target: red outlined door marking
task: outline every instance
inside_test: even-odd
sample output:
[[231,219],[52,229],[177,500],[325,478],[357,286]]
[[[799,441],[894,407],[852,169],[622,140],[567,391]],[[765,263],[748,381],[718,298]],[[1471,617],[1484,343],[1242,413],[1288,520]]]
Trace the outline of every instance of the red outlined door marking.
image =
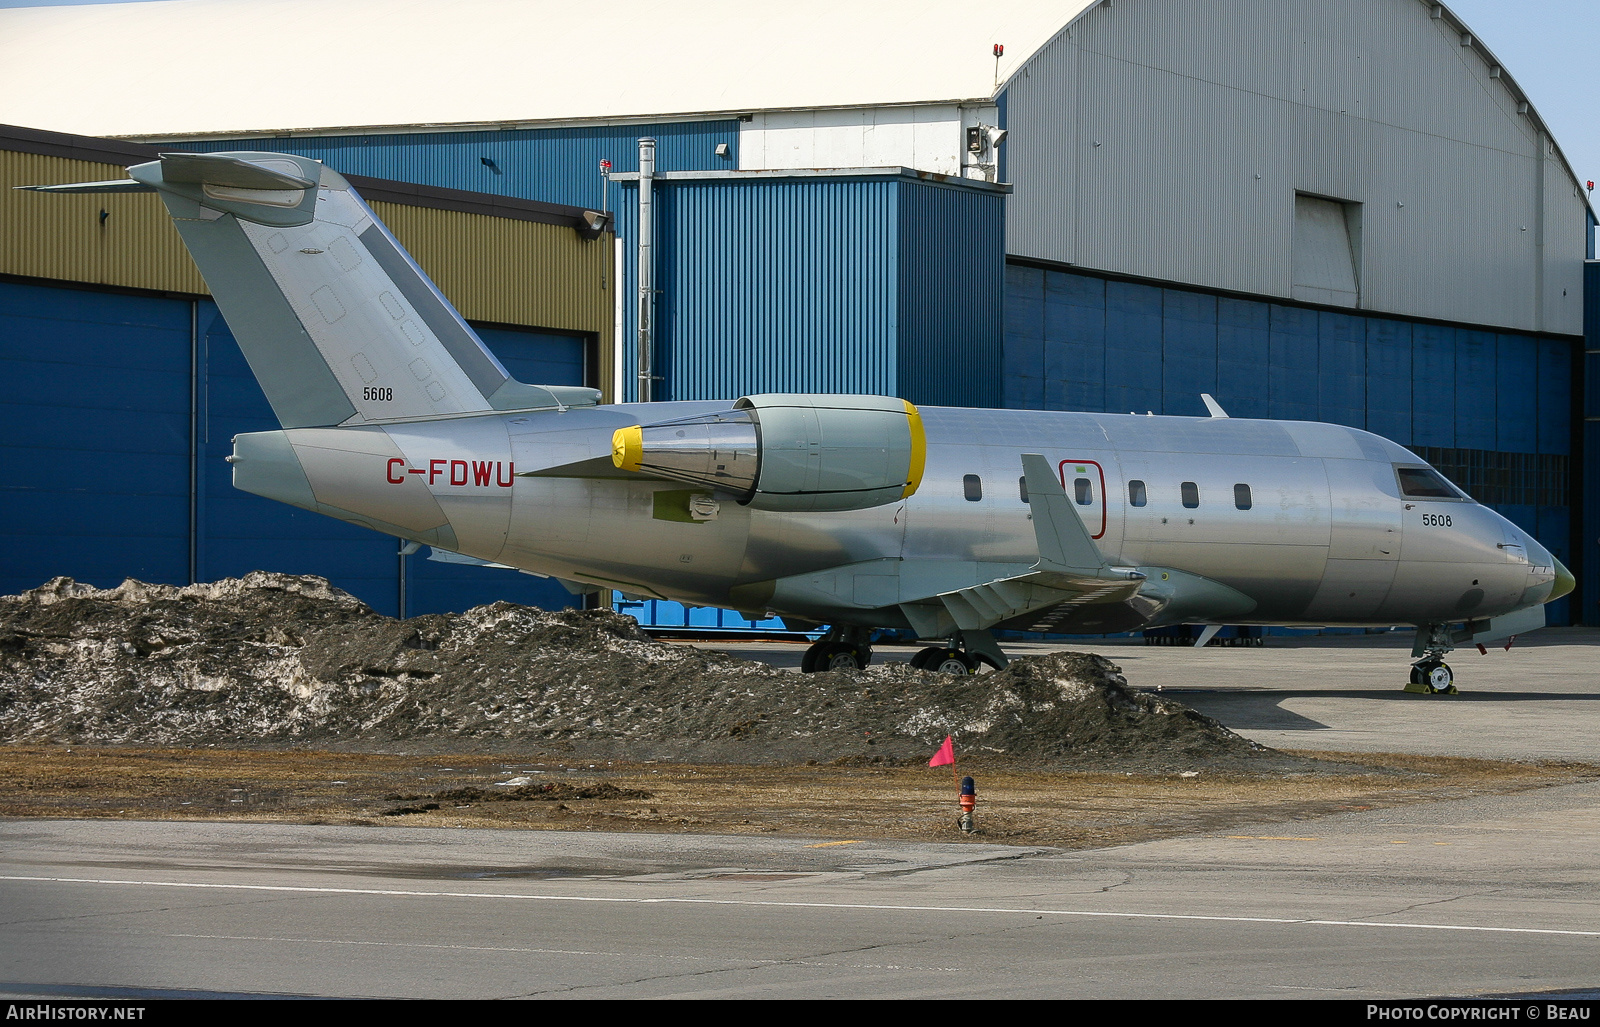
[[[1058,465],[1058,473],[1069,500],[1075,505],[1082,505],[1077,503],[1075,490],[1067,485],[1069,474],[1074,479],[1090,475],[1089,468],[1093,468],[1093,474],[1098,477],[1098,486],[1091,504],[1088,504],[1091,510],[1098,506],[1099,518],[1099,530],[1091,535],[1092,539],[1099,540],[1105,535],[1107,526],[1107,503],[1105,474],[1101,464],[1093,460],[1061,460]],[[1092,524],[1092,514],[1084,519],[1087,526]],[[1091,483],[1094,484],[1094,477],[1090,477]]]

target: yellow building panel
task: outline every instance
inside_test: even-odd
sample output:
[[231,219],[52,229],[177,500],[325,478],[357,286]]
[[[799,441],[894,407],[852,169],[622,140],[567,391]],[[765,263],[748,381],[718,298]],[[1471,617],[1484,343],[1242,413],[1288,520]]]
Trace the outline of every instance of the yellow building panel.
[[475,320],[591,334],[597,339],[598,380],[609,400],[613,355],[613,237],[607,233],[594,240],[583,240],[572,227],[379,201],[370,205],[464,317]]
[[0,151],[0,273],[94,284],[193,294],[205,293],[205,287],[157,195],[151,194],[54,195],[14,190],[12,186],[126,179],[126,169],[120,166],[12,151]]
[[[612,352],[612,236],[585,241],[571,227],[388,202],[373,202],[373,208],[466,319],[589,334],[598,340],[599,379],[610,391]],[[15,190],[12,186],[126,179],[124,166],[0,149],[0,274],[203,296],[209,293],[156,194],[55,195]]]
[[462,313],[470,319],[590,332],[607,329],[612,317],[609,283],[612,253],[608,235],[592,241],[582,239],[571,227],[375,201],[371,206]]

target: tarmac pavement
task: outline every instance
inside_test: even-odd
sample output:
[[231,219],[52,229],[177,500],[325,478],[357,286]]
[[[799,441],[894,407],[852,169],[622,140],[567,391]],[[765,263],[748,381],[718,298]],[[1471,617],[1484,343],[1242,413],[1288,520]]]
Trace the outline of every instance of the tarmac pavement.
[[[196,996],[728,998],[1399,998],[1600,993],[1600,782],[1362,812],[1081,852],[971,844],[923,845],[828,839],[109,821],[0,821],[0,998],[125,999]],[[1269,640],[1268,647],[1190,649],[1106,643],[1085,646],[1120,663],[1135,687],[1163,689],[1253,738],[1277,747],[1600,761],[1600,632],[1547,631],[1508,652],[1457,654],[1458,697],[1403,694],[1407,645],[1395,636]],[[796,666],[803,646],[749,642],[716,648]]]

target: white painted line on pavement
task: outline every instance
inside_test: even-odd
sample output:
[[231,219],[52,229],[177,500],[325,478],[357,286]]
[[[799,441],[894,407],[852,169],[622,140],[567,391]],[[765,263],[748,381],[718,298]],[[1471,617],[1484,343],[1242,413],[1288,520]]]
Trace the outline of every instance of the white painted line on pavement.
[[1580,937],[1600,937],[1600,930],[1581,930],[1344,920],[1103,911],[1010,907],[950,906],[666,897],[661,898],[405,890],[193,882],[151,881],[0,875],[0,881],[272,892],[298,894],[360,895],[382,897],[474,899],[649,905],[691,905],[910,912],[1049,915],[1090,918],[1164,920],[1425,930]]

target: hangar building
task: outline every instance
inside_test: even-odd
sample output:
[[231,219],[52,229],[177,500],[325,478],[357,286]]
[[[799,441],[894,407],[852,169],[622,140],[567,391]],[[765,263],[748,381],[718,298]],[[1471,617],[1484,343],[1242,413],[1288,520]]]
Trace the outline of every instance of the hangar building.
[[[189,149],[281,149],[320,158],[344,173],[616,213],[609,327],[608,385],[622,397],[722,398],[758,391],[880,391],[922,403],[1199,414],[1207,391],[1234,415],[1327,420],[1367,428],[1410,446],[1543,541],[1579,575],[1579,592],[1551,608],[1552,623],[1600,615],[1600,389],[1600,306],[1586,191],[1509,71],[1446,5],[1414,0],[1028,0],[859,4],[827,0],[777,9],[722,0],[678,7],[626,0],[599,7],[475,0],[393,16],[380,0],[286,0],[264,7],[181,0],[174,2],[0,11],[0,121]],[[648,611],[659,623],[692,615],[664,608]]]
[[[540,606],[567,605],[575,597],[553,581],[399,554],[392,538],[234,490],[226,458],[234,434],[278,427],[270,408],[156,195],[148,194],[53,196],[12,190],[14,185],[122,179],[124,166],[154,159],[156,150],[139,145],[0,126],[0,440],[7,473],[0,487],[0,594],[12,594],[62,574],[107,588],[127,577],[173,585],[240,575],[259,569],[327,576],[380,611],[411,615],[456,610],[502,598]],[[580,236],[580,209],[358,177],[353,182],[508,367],[524,379],[582,385],[609,377],[611,303],[602,283],[612,246]]]

